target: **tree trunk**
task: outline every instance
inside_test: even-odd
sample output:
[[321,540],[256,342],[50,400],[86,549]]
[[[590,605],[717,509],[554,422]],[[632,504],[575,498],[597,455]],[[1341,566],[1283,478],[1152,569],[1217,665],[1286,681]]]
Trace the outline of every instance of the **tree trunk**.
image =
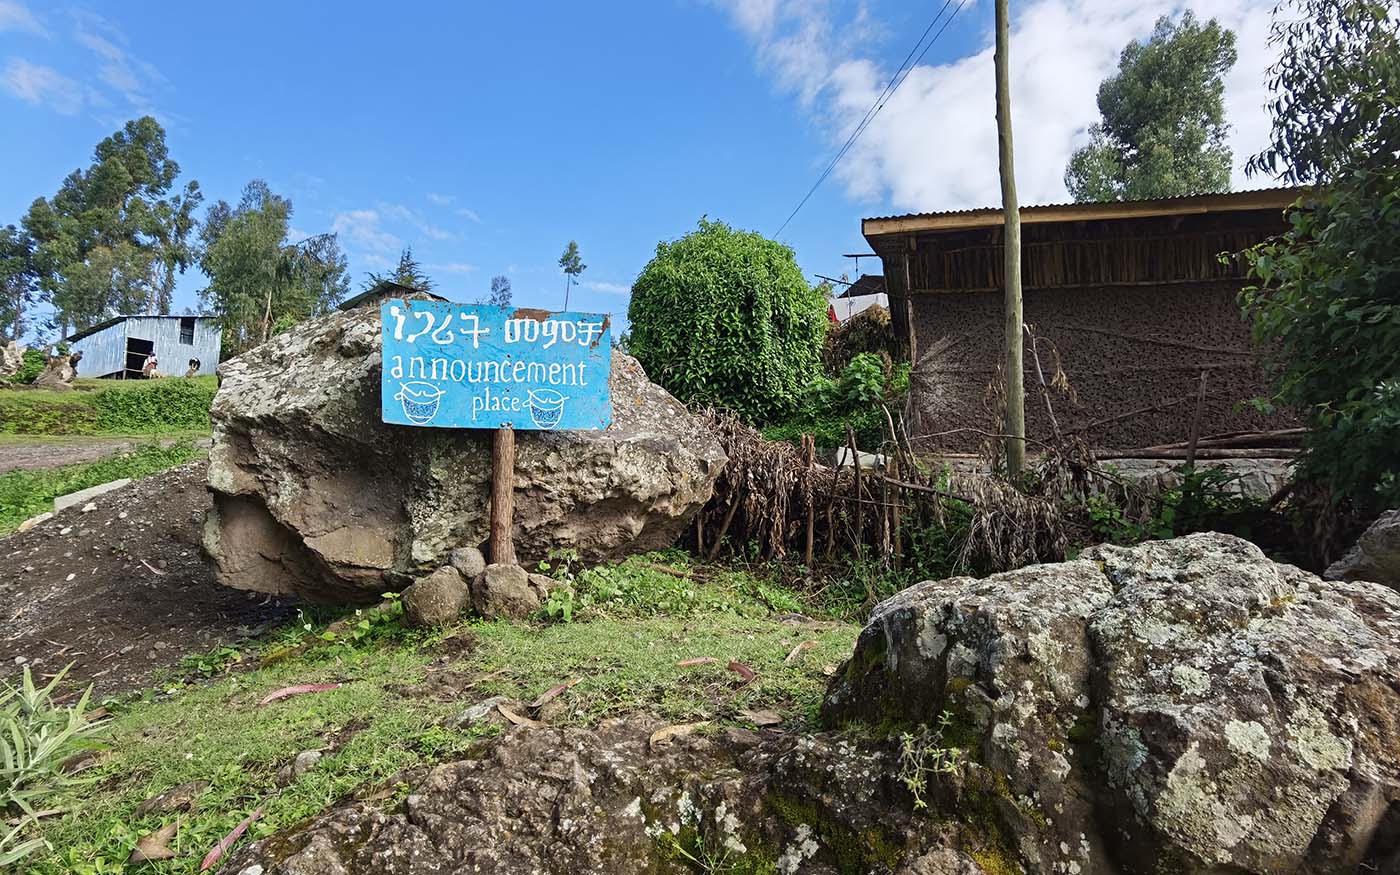
[[1010,476],[1018,475],[1023,466],[1025,450],[1024,387],[1022,332],[1021,243],[1019,211],[1015,180],[1009,86],[1009,23],[1008,0],[995,0],[996,30],[995,68],[996,86],[996,112],[998,132],[1000,174],[1004,219],[1004,276],[1005,288],[1004,307],[1006,406],[1005,417],[1007,469]]

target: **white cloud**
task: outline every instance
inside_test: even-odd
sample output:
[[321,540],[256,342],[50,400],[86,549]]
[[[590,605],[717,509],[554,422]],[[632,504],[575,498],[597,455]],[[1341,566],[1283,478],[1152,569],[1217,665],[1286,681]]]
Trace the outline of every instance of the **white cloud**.
[[[1237,189],[1268,184],[1243,177],[1244,161],[1265,144],[1269,127],[1263,71],[1273,59],[1267,45],[1270,5],[1238,0],[1131,0],[1111,4],[1088,0],[1031,0],[1014,11],[1011,49],[1013,116],[1019,194],[1025,205],[1068,200],[1062,174],[1071,151],[1087,141],[1087,129],[1098,117],[1096,94],[1099,83],[1116,69],[1118,55],[1129,40],[1146,38],[1160,14],[1178,14],[1189,5],[1201,19],[1217,18],[1236,33],[1239,61],[1226,80],[1226,107],[1236,168],[1233,181]],[[994,108],[993,53],[989,28],[973,53],[944,64],[917,66],[835,171],[850,197],[866,203],[887,200],[897,210],[940,210],[994,205],[1000,202]],[[849,38],[824,0],[716,0],[753,43],[760,66],[771,72],[780,88],[797,96],[817,124],[830,130],[833,149],[845,141],[894,71],[847,48],[870,44]],[[813,167],[813,179],[830,157],[825,154]]]
[[448,273],[457,273],[461,274],[474,272],[479,269],[477,265],[461,262],[447,262],[449,263],[430,264],[426,266],[431,270]]
[[124,34],[117,26],[101,16],[91,12],[73,12],[75,28],[74,39],[99,58],[98,77],[102,83],[121,94],[135,110],[153,114],[150,95],[153,90],[166,84],[167,80],[154,65],[132,55],[126,48],[127,40]]
[[459,208],[454,212],[458,215],[466,218],[473,222],[480,224],[483,221],[477,212],[468,208]]
[[11,30],[30,33],[41,36],[48,36],[47,31],[33,14],[23,5],[13,0],[0,0],[0,33]]
[[79,84],[49,67],[33,64],[20,58],[11,58],[0,78],[0,86],[14,96],[37,106],[46,106],[61,114],[70,115],[77,113],[84,105],[84,91]]
[[376,210],[365,209],[338,212],[332,221],[332,230],[357,249],[373,253],[381,253],[401,248],[402,240],[381,227],[381,216]]
[[433,192],[427,193],[427,199],[433,204],[439,206],[448,206],[455,200],[455,196]]
[[427,222],[418,212],[404,205],[392,204],[380,204],[379,207],[385,218],[405,223],[413,226],[422,234],[432,240],[445,240],[450,239],[454,236],[451,232]]
[[617,283],[597,281],[585,281],[580,284],[587,289],[605,293],[625,295],[630,294],[631,287],[627,285]]

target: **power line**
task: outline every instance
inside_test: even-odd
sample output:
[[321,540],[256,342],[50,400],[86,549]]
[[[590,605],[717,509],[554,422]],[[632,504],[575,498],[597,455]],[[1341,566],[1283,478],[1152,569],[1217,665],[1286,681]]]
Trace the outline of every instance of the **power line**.
[[[932,46],[941,36],[967,1],[961,0],[930,41],[919,51],[920,46],[951,4],[951,0],[945,2],[884,88],[840,149],[774,235],[779,235],[787,226],[830,174],[883,107],[894,94]],[[908,61],[917,50],[919,54],[911,66]]]

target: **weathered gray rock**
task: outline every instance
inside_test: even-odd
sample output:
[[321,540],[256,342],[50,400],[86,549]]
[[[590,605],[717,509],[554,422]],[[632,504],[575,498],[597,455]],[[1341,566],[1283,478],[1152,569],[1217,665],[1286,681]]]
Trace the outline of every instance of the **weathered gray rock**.
[[446,566],[418,580],[402,592],[402,599],[405,617],[410,625],[422,628],[429,628],[448,624],[457,620],[464,610],[470,603],[471,594],[468,585],[454,567]]
[[1075,562],[1027,568],[979,581],[964,578],[920,584],[878,606],[842,674],[833,681],[823,712],[828,720],[936,722],[947,711],[946,743],[967,748],[978,762],[1005,779],[997,809],[1030,872],[1317,873],[1400,870],[1400,601],[1400,593],[1369,583],[1329,582],[1269,560],[1250,543],[1215,533],[1129,547],[1097,547]]
[[559,582],[545,575],[537,573],[531,573],[528,577],[528,583],[530,587],[536,594],[540,602],[547,600],[551,592],[561,586]]
[[1379,583],[1400,590],[1400,508],[1383,513],[1362,535],[1354,546],[1340,559],[1326,569],[1324,577],[1331,580],[1365,580]]
[[0,346],[0,377],[9,377],[15,375],[22,369],[25,347],[19,344],[18,340],[12,340]]
[[[221,386],[210,411],[214,437],[208,474],[215,504],[206,524],[206,548],[215,560],[219,581],[237,588],[298,595],[317,601],[364,603],[448,562],[452,549],[484,544],[489,531],[490,432],[384,425],[380,410],[380,327],[377,307],[365,307],[313,319],[220,366]],[[588,562],[610,559],[671,544],[707,499],[724,460],[722,449],[703,424],[665,391],[650,382],[634,359],[614,350],[610,384],[614,420],[607,430],[592,432],[522,432],[516,437],[515,546],[524,562],[542,560],[552,548],[573,548]]]
[[[638,717],[604,721],[596,730],[512,727],[472,759],[435,767],[413,790],[399,809],[385,812],[373,802],[351,802],[294,829],[250,844],[233,853],[228,872],[259,865],[265,875],[405,875],[434,872],[470,872],[485,875],[693,875],[696,871],[829,875],[852,872],[898,875],[981,875],[1013,869],[983,870],[972,859],[998,860],[1000,851],[974,832],[916,814],[898,778],[897,753],[861,748],[843,738],[782,736],[766,740],[691,735],[652,750],[647,737],[662,723]],[[688,858],[711,861],[711,869],[696,867]]]
[[63,355],[53,355],[49,356],[44,368],[34,379],[34,385],[45,389],[63,391],[72,389],[72,384],[77,375],[74,365],[74,357],[80,358],[80,354],[75,356]]
[[478,614],[487,619],[510,618],[517,619],[526,617],[540,607],[541,599],[536,589],[531,587],[528,574],[525,569],[517,565],[491,564],[472,582],[471,593],[472,606]]
[[461,574],[462,578],[468,581],[473,580],[485,570],[487,564],[481,551],[475,547],[462,547],[453,550],[450,555],[451,565]]

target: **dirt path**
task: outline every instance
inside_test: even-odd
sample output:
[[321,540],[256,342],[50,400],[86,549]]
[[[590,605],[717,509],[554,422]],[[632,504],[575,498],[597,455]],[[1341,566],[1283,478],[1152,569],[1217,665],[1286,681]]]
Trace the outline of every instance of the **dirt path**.
[[[15,470],[38,470],[91,461],[129,450],[143,442],[139,437],[8,437],[0,442],[0,474]],[[210,443],[209,438],[199,438],[197,444],[207,447]],[[164,439],[161,444],[168,446],[179,439]]]
[[266,596],[227,589],[217,584],[199,546],[204,515],[211,502],[204,482],[205,462],[198,460],[96,498],[97,510],[85,513],[75,506],[24,533],[0,538],[0,676],[9,676],[27,663],[37,676],[57,671],[72,660],[71,679],[80,684],[94,683],[96,699],[149,685],[153,669],[177,665],[183,655],[203,652],[253,636],[287,617],[293,609]]

